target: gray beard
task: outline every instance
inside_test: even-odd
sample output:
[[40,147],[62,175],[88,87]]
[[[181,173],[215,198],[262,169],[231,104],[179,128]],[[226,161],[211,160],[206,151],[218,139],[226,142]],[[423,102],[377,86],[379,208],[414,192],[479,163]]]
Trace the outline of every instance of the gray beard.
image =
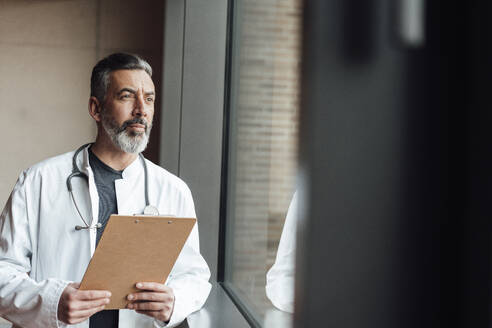
[[[115,120],[108,116],[104,115],[105,110],[103,110],[102,118],[101,122],[104,129],[110,138],[114,145],[123,151],[129,153],[138,154],[145,150],[147,146],[152,125],[147,123],[147,121],[141,118],[136,119],[124,122],[120,128]],[[146,128],[144,133],[137,133],[126,131],[127,126],[135,123],[144,124]]]

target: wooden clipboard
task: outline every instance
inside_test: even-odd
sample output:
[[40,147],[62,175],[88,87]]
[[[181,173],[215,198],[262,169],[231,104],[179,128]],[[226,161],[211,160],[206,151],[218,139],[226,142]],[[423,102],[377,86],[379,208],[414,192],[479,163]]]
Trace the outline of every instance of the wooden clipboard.
[[112,294],[110,301],[104,309],[120,309],[125,308],[128,302],[126,298],[128,294],[139,291],[134,285],[138,282],[154,282],[165,283],[170,272],[196,222],[196,218],[180,218],[165,216],[133,216],[111,215],[93,256],[84,275],[80,286],[80,290],[109,290]]

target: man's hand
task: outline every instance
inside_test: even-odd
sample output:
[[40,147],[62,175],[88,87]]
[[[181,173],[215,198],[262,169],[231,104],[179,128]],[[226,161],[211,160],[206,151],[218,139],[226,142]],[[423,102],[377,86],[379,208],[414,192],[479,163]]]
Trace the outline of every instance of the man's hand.
[[171,288],[163,284],[152,282],[141,282],[136,284],[136,288],[142,291],[130,294],[126,297],[130,302],[127,306],[128,309],[133,309],[137,312],[157,319],[161,321],[168,322],[172,314],[174,307],[175,296]]
[[63,322],[69,324],[75,324],[84,321],[94,314],[104,309],[105,305],[109,303],[111,294],[109,291],[97,290],[79,290],[80,283],[71,283],[66,287],[61,296],[58,306],[58,319]]

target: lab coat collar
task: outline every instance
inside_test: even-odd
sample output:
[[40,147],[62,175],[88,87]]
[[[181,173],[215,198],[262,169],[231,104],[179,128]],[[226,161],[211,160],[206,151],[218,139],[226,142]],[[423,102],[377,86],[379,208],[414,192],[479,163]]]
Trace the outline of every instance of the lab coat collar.
[[81,153],[82,153],[82,157],[81,155],[78,155],[78,157],[76,160],[77,164],[82,172],[88,176],[89,176],[89,172],[92,172],[89,163],[89,157],[88,150],[92,143],[90,143],[85,147]]
[[123,179],[130,178],[134,176],[139,173],[140,169],[142,166],[143,165],[142,160],[140,157],[141,156],[137,156],[135,160],[128,166],[124,169],[122,173]]

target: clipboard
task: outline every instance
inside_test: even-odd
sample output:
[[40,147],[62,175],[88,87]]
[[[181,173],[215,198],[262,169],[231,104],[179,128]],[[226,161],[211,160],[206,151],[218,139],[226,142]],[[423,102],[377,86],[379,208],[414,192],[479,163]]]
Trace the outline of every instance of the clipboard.
[[112,294],[110,301],[104,309],[124,309],[129,301],[126,298],[128,294],[140,291],[134,286],[138,282],[154,282],[165,283],[184,245],[196,222],[196,218],[181,218],[166,216],[128,216],[112,214],[111,215],[93,256],[84,275],[80,286],[80,290],[109,290]]

